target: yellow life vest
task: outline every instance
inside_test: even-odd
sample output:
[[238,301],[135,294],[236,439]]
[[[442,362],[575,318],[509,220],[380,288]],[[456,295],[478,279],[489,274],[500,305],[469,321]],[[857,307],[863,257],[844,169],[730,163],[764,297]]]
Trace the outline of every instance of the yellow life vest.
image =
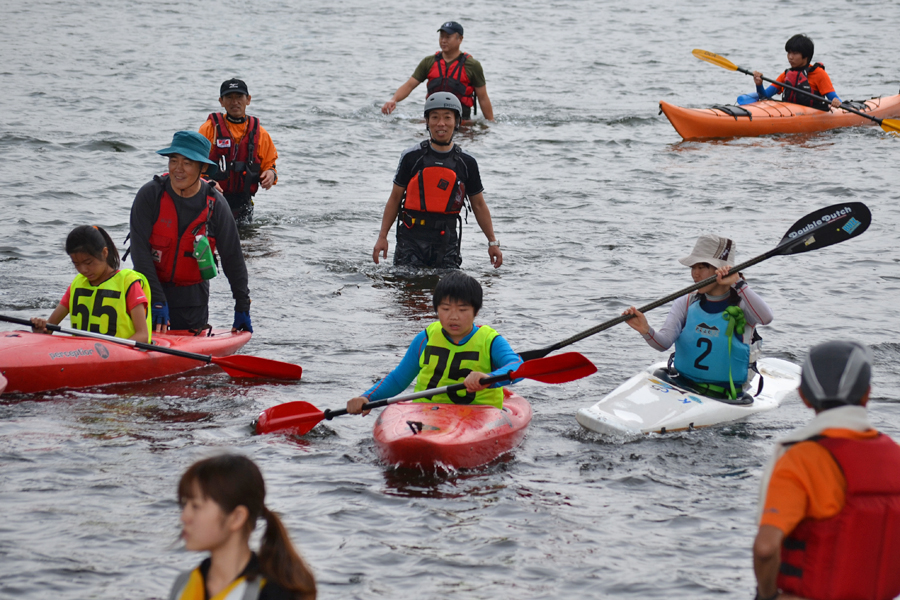
[[[486,326],[480,326],[472,337],[462,345],[456,345],[448,339],[443,332],[439,321],[428,326],[426,333],[428,341],[419,358],[420,369],[415,388],[415,392],[461,383],[471,371],[490,373],[492,369],[491,356],[491,344],[498,334],[494,329]],[[464,391],[450,394],[441,394],[428,398],[415,400],[419,402],[467,404],[481,404],[494,406],[501,410],[503,405],[503,388],[488,388],[471,394]]]
[[151,295],[149,283],[144,275],[131,269],[122,269],[98,286],[93,286],[86,277],[80,274],[75,278],[70,286],[69,313],[70,322],[73,328],[123,338],[129,338],[136,333],[135,327],[126,305],[126,295],[132,284],[139,281],[148,300],[146,315],[148,334],[152,331],[152,313],[150,309]]
[[[199,567],[192,571],[184,572],[177,578],[169,596],[170,600],[206,600],[205,582]],[[245,576],[239,577],[223,590],[208,600],[255,600],[265,585],[266,581],[264,577],[259,577],[249,582]]]

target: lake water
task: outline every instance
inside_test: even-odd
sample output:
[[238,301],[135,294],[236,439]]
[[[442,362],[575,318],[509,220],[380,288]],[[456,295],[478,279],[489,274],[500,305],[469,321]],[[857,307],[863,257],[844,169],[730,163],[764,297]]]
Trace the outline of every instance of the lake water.
[[[434,273],[405,273],[370,258],[400,152],[424,138],[421,87],[388,118],[378,108],[437,44],[437,25],[451,17],[467,28],[463,49],[482,61],[497,122],[476,122],[457,138],[478,159],[505,264],[495,272],[473,217],[463,231],[463,267],[485,286],[485,306],[477,321],[495,326],[518,350],[543,347],[690,284],[689,272],[677,262],[707,230],[734,238],[740,262],[772,248],[796,219],[822,206],[862,200],[873,212],[872,227],[857,240],[794,257],[774,258],[746,271],[751,284],[772,306],[777,320],[761,330],[767,355],[800,362],[811,344],[848,337],[871,345],[877,358],[870,414],[878,429],[900,436],[900,277],[896,180],[900,142],[873,126],[806,135],[684,143],[658,109],[659,99],[694,108],[730,101],[754,89],[750,78],[693,59],[692,48],[707,49],[773,77],[787,66],[783,42],[797,31],[809,34],[844,100],[898,93],[899,4],[867,2],[764,2],[751,5],[704,2],[480,2],[442,13],[413,3],[156,2],[8,3],[0,29],[3,51],[0,192],[0,312],[25,317],[50,314],[75,273],[62,245],[73,225],[98,224],[123,241],[135,191],[166,165],[156,154],[178,129],[195,129],[216,109],[219,83],[235,75],[247,81],[253,98],[249,113],[259,116],[279,148],[279,184],[257,195],[255,227],[245,237],[255,335],[243,352],[303,365],[301,384],[241,383],[212,368],[141,385],[3,397],[0,403],[0,595],[4,598],[165,598],[175,574],[201,559],[178,549],[177,478],[193,460],[228,449],[256,459],[267,479],[269,506],[283,514],[294,540],[315,571],[321,598],[711,598],[752,596],[751,549],[759,474],[775,439],[812,418],[794,394],[777,410],[738,424],[624,442],[586,433],[573,416],[648,364],[663,358],[623,325],[573,345],[599,367],[597,375],[566,385],[518,384],[536,413],[525,443],[508,459],[475,471],[434,476],[394,472],[376,462],[370,418],[340,418],[299,439],[249,435],[249,421],[262,409],[294,399],[336,409],[394,367],[414,334],[429,322]],[[233,309],[226,280],[214,279],[211,322],[229,326]],[[648,315],[659,327],[667,310]]]

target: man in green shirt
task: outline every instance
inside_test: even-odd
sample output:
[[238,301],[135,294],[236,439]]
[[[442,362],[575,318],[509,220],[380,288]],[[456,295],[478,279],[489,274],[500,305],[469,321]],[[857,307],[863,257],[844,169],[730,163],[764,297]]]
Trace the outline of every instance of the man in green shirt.
[[397,102],[402,101],[421,83],[427,79],[427,96],[444,91],[454,93],[460,100],[463,110],[463,120],[470,120],[476,99],[485,118],[492,121],[494,117],[491,103],[486,90],[485,78],[481,64],[466,53],[461,52],[460,48],[463,38],[463,28],[459,23],[451,21],[443,23],[438,31],[440,51],[423,59],[410,77],[382,107],[383,114],[390,114],[395,110]]

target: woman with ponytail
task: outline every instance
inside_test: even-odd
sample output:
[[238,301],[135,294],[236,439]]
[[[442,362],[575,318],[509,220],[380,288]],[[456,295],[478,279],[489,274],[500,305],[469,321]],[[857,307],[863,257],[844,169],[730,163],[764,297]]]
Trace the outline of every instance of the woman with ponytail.
[[149,343],[152,326],[149,311],[151,293],[148,281],[142,274],[130,269],[119,269],[120,261],[117,249],[109,234],[100,227],[84,225],[72,230],[66,239],[66,251],[79,274],[70,285],[58,305],[48,319],[32,318],[33,331],[40,333],[49,333],[45,324],[59,324],[65,316],[69,316],[72,328]]
[[[256,464],[244,456],[227,454],[202,460],[191,466],[181,478],[178,488],[179,503],[182,507],[182,535],[187,551],[209,551],[209,556],[197,568],[183,573],[176,579],[169,596],[169,600],[315,600],[316,584],[310,569],[294,548],[279,517],[265,506],[265,483]],[[249,539],[259,517],[265,519],[266,527],[258,555],[250,550]]]

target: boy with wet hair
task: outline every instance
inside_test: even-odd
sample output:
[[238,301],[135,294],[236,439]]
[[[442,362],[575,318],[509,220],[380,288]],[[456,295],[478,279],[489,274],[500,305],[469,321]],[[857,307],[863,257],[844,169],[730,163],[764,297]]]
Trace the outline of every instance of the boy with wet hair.
[[467,390],[462,394],[443,394],[416,400],[420,402],[491,405],[499,409],[503,408],[503,389],[501,384],[482,385],[479,380],[517,370],[523,361],[512,349],[507,341],[493,329],[484,325],[475,325],[474,320],[483,305],[483,290],[478,281],[461,271],[451,271],[440,280],[434,291],[433,304],[439,320],[433,323],[415,337],[399,365],[363,394],[348,401],[346,410],[351,414],[369,414],[361,408],[368,402],[389,398],[401,394],[415,378],[417,392],[464,382]]
[[822,101],[775,84],[763,89],[762,72],[754,71],[754,80],[757,90],[755,94],[743,95],[738,98],[737,104],[746,104],[771,97],[780,93],[783,101],[829,111],[829,100],[831,107],[838,108],[841,102],[822,63],[810,64],[814,51],[814,42],[804,34],[796,34],[786,42],[785,49],[790,67],[777,77],[776,80],[819,96],[825,96]]
[[805,405],[815,410],[816,418],[777,442],[773,456],[765,470],[760,487],[759,526],[753,549],[758,599],[776,599],[780,594],[825,600],[850,598],[891,599],[900,594],[900,469],[900,447],[887,436],[874,429],[867,415],[873,357],[867,346],[851,341],[832,341],[811,348],[802,368],[799,394]]

